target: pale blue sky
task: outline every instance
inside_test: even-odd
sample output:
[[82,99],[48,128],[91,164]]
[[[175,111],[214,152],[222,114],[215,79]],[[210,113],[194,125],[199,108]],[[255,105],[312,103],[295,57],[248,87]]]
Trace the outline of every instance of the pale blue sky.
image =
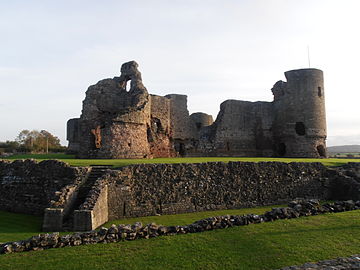
[[0,141],[13,140],[22,129],[45,129],[58,136],[65,145],[66,119],[79,116],[87,87],[102,79],[119,75],[119,69],[122,63],[131,60],[137,61],[146,87],[150,93],[162,95],[176,93],[188,95],[189,112],[203,111],[216,117],[221,102],[227,99],[272,101],[272,95],[270,90],[276,81],[284,78],[283,71],[308,67],[307,46],[310,45],[311,66],[324,70],[328,133],[328,145],[351,144],[360,144],[359,68],[360,58],[359,50],[360,46],[360,0],[286,0],[218,1],[204,0],[160,1],[15,1],[0,0]]

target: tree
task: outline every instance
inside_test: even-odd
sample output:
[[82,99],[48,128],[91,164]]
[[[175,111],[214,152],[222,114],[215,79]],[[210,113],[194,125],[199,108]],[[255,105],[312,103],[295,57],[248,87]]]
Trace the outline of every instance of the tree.
[[0,154],[5,153],[13,153],[17,151],[19,147],[19,143],[15,141],[7,141],[5,142],[0,142]]
[[22,130],[17,137],[16,140],[20,145],[21,149],[26,152],[38,152],[59,151],[64,150],[60,143],[60,139],[49,132],[45,130],[41,130],[40,132],[36,130],[28,131],[30,130]]

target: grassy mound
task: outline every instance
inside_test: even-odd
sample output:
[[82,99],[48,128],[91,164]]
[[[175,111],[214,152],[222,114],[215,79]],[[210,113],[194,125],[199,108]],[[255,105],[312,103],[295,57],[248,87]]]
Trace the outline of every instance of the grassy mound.
[[[347,212],[271,222],[194,234],[179,235],[175,236],[108,244],[101,244],[48,250],[36,252],[17,253],[0,256],[1,269],[274,269],[289,265],[302,264],[308,261],[315,261],[360,253],[360,230],[358,218],[360,210]],[[0,212],[0,241],[23,239],[25,235],[33,235],[35,230],[40,228],[40,218]],[[228,214],[262,213],[268,210],[268,207],[248,209],[231,210],[153,217],[137,218],[117,221],[114,223],[132,223],[137,220],[146,223],[153,221],[166,225],[185,224],[209,216]]]

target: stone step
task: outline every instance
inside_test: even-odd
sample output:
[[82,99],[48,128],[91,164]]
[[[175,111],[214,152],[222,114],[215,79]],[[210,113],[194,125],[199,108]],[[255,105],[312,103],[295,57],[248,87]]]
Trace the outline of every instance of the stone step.
[[67,230],[69,231],[73,230],[73,220],[74,210],[78,210],[80,206],[84,203],[89,193],[89,192],[96,181],[98,179],[104,175],[106,173],[107,169],[112,168],[112,165],[95,165],[90,167],[92,167],[92,168],[90,173],[85,182],[80,186],[78,190],[78,194],[73,206],[71,212],[65,220],[64,219],[63,226],[63,230]]

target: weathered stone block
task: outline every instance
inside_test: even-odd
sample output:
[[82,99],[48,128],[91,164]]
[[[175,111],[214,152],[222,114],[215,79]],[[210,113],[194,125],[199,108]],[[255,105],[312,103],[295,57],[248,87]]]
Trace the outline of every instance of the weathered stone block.
[[42,230],[46,232],[55,231],[62,231],[63,219],[63,209],[61,208],[46,208],[44,212],[44,214]]

